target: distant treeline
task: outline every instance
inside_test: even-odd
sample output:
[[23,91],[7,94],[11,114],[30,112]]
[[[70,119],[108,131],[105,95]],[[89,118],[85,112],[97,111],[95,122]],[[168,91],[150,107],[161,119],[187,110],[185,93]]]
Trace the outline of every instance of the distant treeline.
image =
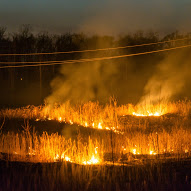
[[[0,27],[0,53],[21,53],[50,52],[78,50],[91,49],[104,48],[120,46],[133,45],[154,42],[163,41],[173,39],[181,38],[190,36],[190,33],[185,34],[181,34],[177,31],[166,35],[164,37],[160,38],[158,33],[154,32],[147,32],[139,31],[132,34],[121,35],[117,37],[104,35],[104,36],[94,35],[90,36],[83,33],[66,33],[58,35],[49,34],[48,32],[41,32],[35,35],[32,33],[32,29],[30,25],[22,25],[19,30],[19,32],[13,33],[6,35],[6,27]],[[151,49],[151,47],[142,47],[141,50],[146,50]],[[152,46],[152,50],[155,46]]]

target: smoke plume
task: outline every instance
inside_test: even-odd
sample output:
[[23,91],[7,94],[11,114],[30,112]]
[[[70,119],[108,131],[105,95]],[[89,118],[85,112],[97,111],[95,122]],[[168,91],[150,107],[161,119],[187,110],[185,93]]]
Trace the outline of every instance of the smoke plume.
[[62,102],[69,100],[73,103],[99,100],[104,101],[110,97],[112,90],[112,86],[114,83],[115,76],[117,73],[117,69],[115,64],[109,63],[94,62],[90,63],[75,63],[63,65],[60,71],[60,75],[53,80],[51,84],[52,90],[52,94],[45,100],[49,103]]
[[154,73],[149,79],[144,89],[145,94],[140,100],[139,104],[156,104],[160,102],[166,102],[168,101],[175,96],[176,96],[184,91],[185,91],[186,82],[190,79],[190,61],[191,55],[190,57],[189,51],[177,51],[179,52],[168,53],[165,59],[159,63],[156,67],[156,71]]

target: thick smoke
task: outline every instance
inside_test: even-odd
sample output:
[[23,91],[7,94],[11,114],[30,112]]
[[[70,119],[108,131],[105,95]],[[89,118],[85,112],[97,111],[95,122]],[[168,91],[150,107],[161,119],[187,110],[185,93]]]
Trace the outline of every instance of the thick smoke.
[[[156,104],[164,102],[172,101],[172,100],[186,97],[191,98],[191,91],[190,93],[191,82],[190,60],[191,60],[190,49],[174,52],[169,52],[165,54],[163,59],[159,62],[158,59],[152,59],[154,67],[151,63],[145,63],[149,60],[135,60],[135,57],[129,62],[123,62],[126,69],[124,67],[120,68],[120,63],[115,60],[114,61],[110,60],[102,62],[76,63],[63,65],[60,71],[60,75],[55,78],[51,83],[52,93],[46,100],[49,103],[65,102],[65,101],[69,100],[74,103],[99,100],[100,102],[105,103],[109,97],[114,95],[118,100],[118,102],[123,104],[128,103],[134,103],[139,100],[138,104],[146,105],[149,104]],[[140,62],[144,62],[144,67],[140,68]],[[137,62],[139,63],[136,67],[135,63]]]
[[99,100],[104,102],[108,99],[111,94],[114,83],[115,76],[117,73],[117,69],[115,64],[109,63],[108,64],[97,62],[91,62],[87,63],[76,63],[63,65],[60,71],[60,75],[55,78],[51,83],[52,91],[53,93],[45,100],[49,103],[64,102],[69,100],[73,103]]
[[144,89],[145,94],[140,100],[139,104],[155,104],[163,102],[166,102],[170,100],[176,96],[184,92],[186,92],[186,85],[187,83],[190,79],[191,74],[190,67],[190,60],[191,56],[189,51],[180,51],[178,52],[168,53],[165,59],[159,63],[156,67],[156,70],[149,80]]

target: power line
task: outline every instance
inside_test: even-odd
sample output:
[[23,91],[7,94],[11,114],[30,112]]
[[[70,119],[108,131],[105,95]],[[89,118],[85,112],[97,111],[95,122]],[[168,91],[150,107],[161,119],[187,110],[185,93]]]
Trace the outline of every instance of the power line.
[[95,49],[79,50],[74,51],[58,52],[36,53],[14,54],[0,54],[0,56],[23,56],[40,55],[46,55],[63,54],[67,54],[78,53],[89,52],[104,51],[113,50],[122,49],[138,47],[154,45],[167,43],[170,42],[181,41],[185,40],[189,40],[190,39],[191,41],[191,38],[182,38],[180,39],[176,39],[172,40],[162,41],[150,43],[141,44],[133,45],[123,46],[107,48]]
[[13,68],[30,67],[45,66],[56,65],[60,65],[70,63],[76,63],[85,62],[98,61],[114,59],[121,58],[130,57],[134,56],[150,54],[155,53],[168,51],[173,50],[185,48],[191,47],[191,44],[187,45],[181,46],[169,48],[167,49],[162,49],[153,51],[137,53],[124,55],[115,56],[109,57],[105,57],[89,59],[70,60],[62,61],[48,61],[51,63],[47,63],[43,64],[39,62],[41,64],[30,64],[10,66],[1,66],[0,69],[7,68]]

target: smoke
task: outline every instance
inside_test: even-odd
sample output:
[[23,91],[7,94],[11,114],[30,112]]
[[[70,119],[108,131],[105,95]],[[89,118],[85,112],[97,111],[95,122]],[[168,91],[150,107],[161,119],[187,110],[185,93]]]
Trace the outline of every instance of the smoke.
[[60,75],[55,78],[51,83],[52,93],[46,100],[49,103],[53,103],[64,102],[69,100],[73,103],[99,100],[103,102],[110,96],[112,91],[112,87],[115,82],[114,80],[117,73],[117,69],[115,64],[110,63],[92,62],[87,63],[77,63],[67,64],[62,66],[60,71]]
[[[119,62],[110,60],[106,62],[102,62],[76,63],[63,65],[60,70],[60,74],[51,82],[52,94],[45,99],[50,104],[61,102],[62,103],[69,100],[73,103],[92,101],[99,101],[103,103],[107,102],[109,97],[114,95],[117,98],[118,102],[123,104],[133,102],[137,102],[142,105],[150,104],[154,104],[171,101],[182,96],[191,97],[190,86],[191,88],[191,78],[190,63],[191,59],[190,50],[171,52],[167,52],[163,59],[160,62],[157,58],[153,59],[149,58],[142,60],[138,60],[135,58],[128,62],[124,62],[122,66]],[[144,63],[141,69],[139,63],[136,67],[136,62]]]
[[190,65],[190,61],[191,55],[190,57],[189,51],[182,51],[180,52],[176,52],[168,54],[163,61],[162,61],[156,66],[156,70],[152,76],[149,79],[144,89],[144,91],[145,95],[140,99],[139,104],[156,104],[160,102],[166,102],[170,100],[176,96],[182,93],[183,95],[186,91],[186,85],[187,81],[189,81],[191,77]]
[[80,31],[82,31],[86,33],[103,35],[108,34],[112,35],[121,34],[127,33],[127,31],[132,33],[138,30],[145,30],[143,31],[152,30],[157,31],[162,34],[168,33],[171,31],[180,30],[184,32],[190,31],[189,19],[191,14],[190,7],[190,3],[176,2],[169,0],[153,1],[149,0],[146,2],[141,2],[140,0],[132,1],[128,1],[120,0],[116,1],[112,0],[106,1],[100,6],[95,8],[97,10],[92,9],[93,14],[92,14],[78,26]]

